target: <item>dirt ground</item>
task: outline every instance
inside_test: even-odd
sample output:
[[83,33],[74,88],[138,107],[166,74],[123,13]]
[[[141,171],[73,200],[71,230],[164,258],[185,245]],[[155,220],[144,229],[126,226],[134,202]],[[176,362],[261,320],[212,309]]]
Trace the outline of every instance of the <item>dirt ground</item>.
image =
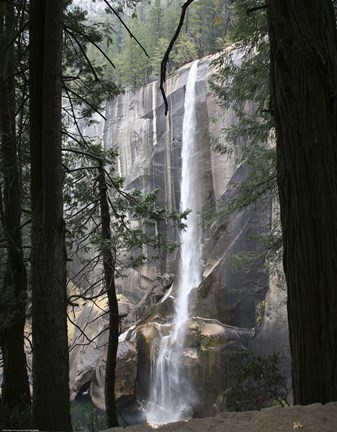
[[[316,404],[306,406],[276,407],[264,409],[261,411],[220,413],[214,418],[193,419],[187,422],[172,423],[156,429],[161,432],[266,432],[288,432],[292,431],[315,432],[337,432],[337,402],[333,402],[325,405]],[[131,426],[124,429],[120,428],[109,429],[110,432],[120,431],[131,432],[145,432],[154,431],[151,427],[143,425]]]

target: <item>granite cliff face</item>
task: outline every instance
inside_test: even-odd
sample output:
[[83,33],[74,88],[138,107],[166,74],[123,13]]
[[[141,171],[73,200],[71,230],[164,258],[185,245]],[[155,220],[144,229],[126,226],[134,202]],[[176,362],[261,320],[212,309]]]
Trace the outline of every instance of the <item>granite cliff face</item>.
[[[253,238],[268,231],[271,217],[271,202],[267,200],[238,211],[226,219],[217,223],[210,229],[203,227],[203,275],[201,285],[193,290],[191,297],[191,319],[189,319],[185,360],[194,387],[204,389],[198,396],[195,415],[203,416],[213,412],[216,399],[230,384],[230,373],[226,368],[226,356],[228,352],[239,349],[249,349],[255,352],[272,352],[274,346],[277,350],[287,348],[287,331],[285,315],[285,293],[269,275],[260,260],[247,268],[233,269],[232,255],[255,252],[257,245]],[[91,135],[103,132],[105,148],[117,147],[120,151],[116,170],[126,179],[126,189],[139,188],[149,191],[160,188],[159,200],[171,208],[179,209],[180,195],[182,130],[185,89],[190,64],[183,67],[167,80],[166,91],[169,104],[169,114],[165,117],[163,100],[158,90],[158,80],[135,90],[130,90],[106,103],[106,121],[84,132]],[[136,399],[141,402],[148,399],[149,385],[157,340],[169,330],[173,314],[174,283],[178,251],[159,262],[149,262],[140,269],[129,271],[127,277],[120,280],[118,287],[121,298],[120,306],[127,309],[121,324],[123,331],[134,324],[133,328],[124,335],[120,348],[117,378],[118,397]],[[230,109],[220,116],[215,96],[211,93],[209,82],[214,72],[210,57],[199,60],[196,87],[197,135],[203,208],[214,209],[236,193],[233,185],[242,182],[247,174],[247,166],[240,164],[239,149],[234,148],[230,156],[221,156],[211,151],[209,134],[217,135],[221,129],[235,122],[234,114]],[[98,350],[74,348],[71,353],[71,389],[73,397],[90,382],[90,391],[96,404],[104,407],[103,384],[106,351],[104,347]],[[264,318],[257,330],[257,305],[263,303],[268,292]],[[179,232],[172,230],[163,233],[169,240],[179,240]],[[78,322],[88,322],[91,312],[85,309]]]
[[[118,171],[126,180],[127,189],[137,187],[148,191],[160,188],[159,200],[171,208],[179,209],[180,197],[182,126],[184,111],[184,100],[186,81],[190,65],[186,65],[168,80],[166,90],[169,103],[169,114],[165,117],[163,100],[158,88],[159,82],[155,81],[134,91],[127,91],[122,95],[107,102],[106,112],[107,118],[104,128],[104,142],[106,148],[115,147],[119,149]],[[233,122],[233,114],[229,111],[225,117],[213,122],[218,113],[215,97],[210,94],[209,79],[213,71],[210,65],[212,58],[207,57],[198,62],[197,91],[197,109],[199,158],[201,169],[203,202],[205,206],[214,205],[223,194],[235,168],[235,154],[230,158],[221,157],[210,150],[209,133],[217,134],[220,128]],[[131,272],[129,278],[124,281],[121,288],[124,295],[130,296],[137,302],[143,294],[140,288],[144,290],[153,282],[158,271],[157,265],[148,264],[139,271]],[[175,272],[176,255],[166,259],[164,271]],[[170,232],[164,233],[171,239],[178,239],[178,232]],[[204,240],[207,241],[207,233]]]

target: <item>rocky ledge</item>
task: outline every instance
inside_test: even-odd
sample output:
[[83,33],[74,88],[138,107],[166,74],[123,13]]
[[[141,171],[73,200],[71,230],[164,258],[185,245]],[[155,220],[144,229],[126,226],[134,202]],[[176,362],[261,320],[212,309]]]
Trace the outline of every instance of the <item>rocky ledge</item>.
[[[193,419],[188,422],[171,423],[163,426],[158,429],[162,432],[203,432],[207,431],[218,432],[230,431],[231,432],[288,432],[296,430],[306,432],[337,432],[337,402],[332,402],[325,405],[316,404],[305,406],[275,407],[264,409],[260,411],[239,412],[226,412],[218,414],[216,417],[199,419]],[[143,432],[154,431],[150,426],[142,425],[126,427],[125,429],[119,428],[109,429],[108,431],[114,432],[120,430],[127,432]]]

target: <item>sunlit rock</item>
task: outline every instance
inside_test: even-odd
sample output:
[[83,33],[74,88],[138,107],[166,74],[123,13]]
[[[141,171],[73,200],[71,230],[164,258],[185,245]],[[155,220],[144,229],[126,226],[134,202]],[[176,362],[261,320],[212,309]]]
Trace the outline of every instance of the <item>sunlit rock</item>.
[[93,379],[95,369],[100,361],[102,354],[103,348],[106,344],[108,335],[107,332],[108,324],[107,317],[102,310],[106,305],[106,300],[96,304],[88,302],[84,307],[81,314],[76,321],[76,327],[73,338],[70,344],[70,379],[69,383],[71,400],[75,398],[82,388],[91,383]]
[[[106,300],[93,302],[87,302],[77,320],[73,338],[70,345],[70,395],[73,400],[81,391],[89,389],[89,393],[93,401],[97,407],[104,409],[104,385],[108,336],[108,316],[106,306]],[[135,343],[129,340],[119,342],[117,355],[116,386],[116,399],[126,396],[134,396],[134,389],[136,380],[137,366],[137,355]],[[129,301],[124,297],[118,295],[118,301],[119,309],[121,313],[129,314],[132,308]],[[129,338],[132,334],[130,331]]]

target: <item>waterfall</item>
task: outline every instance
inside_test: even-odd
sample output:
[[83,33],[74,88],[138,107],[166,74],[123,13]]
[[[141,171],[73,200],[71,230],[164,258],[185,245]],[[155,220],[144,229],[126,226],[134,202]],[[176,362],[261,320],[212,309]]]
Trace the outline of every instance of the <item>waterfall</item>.
[[197,127],[196,116],[196,95],[195,86],[197,75],[197,69],[198,63],[196,60],[192,65],[188,77],[185,96],[185,112],[183,122],[182,153],[181,151],[182,161],[181,196],[180,210],[190,209],[191,211],[187,218],[187,229],[181,233],[181,249],[179,265],[179,290],[176,307],[174,337],[178,339],[180,331],[184,328],[183,324],[188,317],[188,297],[192,289],[199,285],[201,281],[201,273],[202,269],[201,262],[201,234],[202,236],[199,214],[197,213],[201,210],[200,183],[200,170],[198,158],[198,151],[196,139],[196,131]]
[[185,110],[183,122],[182,158],[181,197],[181,210],[191,209],[191,211],[187,218],[187,229],[181,233],[181,245],[178,272],[178,292],[176,300],[174,323],[171,334],[162,337],[160,343],[153,346],[155,362],[152,373],[152,390],[150,406],[148,413],[148,422],[153,426],[183,420],[191,417],[195,396],[184,366],[184,354],[185,324],[188,317],[188,298],[192,289],[198,286],[201,281],[201,255],[202,251],[201,242],[202,233],[198,213],[201,207],[200,190],[200,172],[198,160],[198,151],[196,137],[196,111],[195,107],[196,93],[195,88],[197,73],[198,61],[192,64],[187,80],[185,98]]
[[154,147],[157,143],[157,118],[156,113],[157,89],[157,83],[155,80],[152,85],[152,101],[153,121],[153,137],[152,142],[153,140],[153,145]]

